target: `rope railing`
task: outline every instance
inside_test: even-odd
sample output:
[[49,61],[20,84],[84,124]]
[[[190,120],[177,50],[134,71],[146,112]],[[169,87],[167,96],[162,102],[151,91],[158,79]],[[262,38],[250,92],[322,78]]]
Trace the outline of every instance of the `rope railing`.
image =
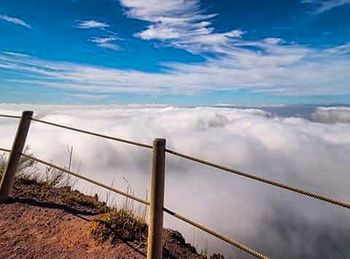
[[2,148],[0,148],[0,151],[9,153],[12,151],[10,149]]
[[107,185],[103,184],[92,179],[66,169],[43,160],[23,153],[21,153],[21,155],[33,161],[35,161],[58,170],[74,176],[81,179],[101,187],[111,191],[119,194],[133,200],[143,204],[145,205],[149,205],[149,202],[119,190],[111,187]]
[[187,218],[181,215],[166,208],[163,208],[164,212],[181,220],[215,237],[229,244],[234,246],[243,251],[257,258],[267,259],[268,257],[241,243],[235,240],[226,237],[219,233],[214,231]]
[[[150,210],[150,217],[158,218],[159,223],[163,221],[163,211],[223,241],[236,247],[245,252],[258,258],[268,258],[268,257],[237,241],[229,238],[168,209],[163,206],[163,200],[158,207],[160,212],[159,215],[155,215],[156,211],[155,200],[164,198],[164,166],[165,152],[175,156],[189,160],[236,175],[294,192],[329,203],[346,208],[350,209],[350,203],[346,201],[342,201],[317,193],[304,190],[299,188],[262,177],[238,170],[230,168],[211,162],[165,148],[165,139],[163,148],[156,148],[155,141],[153,146],[146,144],[102,134],[86,130],[60,124],[38,119],[32,117],[33,112],[29,111],[26,111],[20,116],[0,114],[0,117],[9,118],[21,119],[18,130],[21,134],[17,134],[13,147],[13,154],[20,154],[24,157],[66,173],[111,191],[138,202],[145,205],[151,205]],[[152,187],[156,186],[161,189],[155,189],[152,191],[162,189],[159,195],[151,194],[152,198],[150,203],[144,200],[84,176],[30,155],[24,154],[23,151],[25,140],[29,127],[31,121],[74,131],[102,138],[124,143],[149,149],[153,149],[153,162],[158,161],[153,163],[152,176]],[[8,182],[11,182],[15,174],[15,166],[12,165],[8,167],[13,170],[9,173]],[[10,188],[4,191],[5,195],[1,194],[0,200],[4,200],[8,197]],[[151,250],[147,252],[153,259],[155,254],[160,252],[159,248],[156,253]],[[154,242],[162,239],[157,239],[148,239],[158,246],[162,242]],[[0,151],[7,152],[11,152],[11,149],[0,148]],[[153,181],[153,177],[159,177],[163,179],[158,181]],[[13,158],[12,163],[18,164]],[[149,237],[154,235],[149,232]],[[162,163],[158,162],[163,159]],[[151,244],[148,248],[153,247]],[[163,180],[163,187],[161,188]]]
[[145,144],[128,140],[120,138],[118,138],[94,132],[81,129],[54,123],[38,119],[33,118],[30,120],[37,122],[49,125],[66,129],[82,133],[111,140],[128,144],[142,147],[150,149],[152,149],[152,146],[150,145]]
[[258,176],[247,173],[220,165],[204,160],[193,157],[189,155],[183,154],[166,148],[166,152],[167,152],[173,155],[193,161],[215,168],[234,174],[247,178],[284,189],[297,193],[311,197],[319,200],[339,206],[350,209],[350,203],[348,202],[342,201],[322,195],[317,193],[306,191],[302,189],[285,184],[272,180]]
[[[164,212],[165,212],[205,232],[216,237],[221,240],[234,246],[258,258],[261,258],[265,259],[269,257],[265,256],[251,248],[248,247],[235,240],[226,237],[195,222],[185,217],[166,208],[163,208]],[[119,194],[126,197],[143,204],[148,206],[151,204],[146,201],[134,196],[119,190],[98,182],[89,178],[76,173],[59,166],[53,164],[38,158],[22,153],[21,155],[31,160],[53,168],[71,175],[101,187]],[[0,150],[8,150],[0,148]]]
[[[216,237],[221,240],[226,242],[258,258],[262,258],[264,259],[269,258],[249,247],[244,245],[237,241],[226,237],[221,234],[207,228],[185,217],[166,208],[163,208],[164,212],[165,212],[193,226],[198,228],[207,233]],[[146,201],[134,196],[119,190],[98,182],[89,178],[76,173],[61,167],[48,162],[38,158],[22,153],[21,155],[33,161],[35,161],[58,170],[74,176],[101,187],[114,192],[131,199],[148,206],[151,204]],[[0,150],[8,150],[0,148]]]
[[6,118],[19,119],[22,117],[20,116],[11,115],[5,114],[0,114],[0,117]]

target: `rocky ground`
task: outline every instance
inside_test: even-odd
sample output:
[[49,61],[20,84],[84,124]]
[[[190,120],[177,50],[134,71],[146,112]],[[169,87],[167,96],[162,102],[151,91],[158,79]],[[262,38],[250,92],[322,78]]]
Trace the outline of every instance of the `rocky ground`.
[[[123,240],[102,240],[93,235],[91,229],[92,224],[103,213],[109,210],[105,204],[98,201],[97,197],[87,196],[72,190],[68,187],[57,188],[33,181],[32,180],[16,180],[13,190],[11,199],[6,204],[0,204],[0,258],[146,258],[146,243],[145,239],[127,241]],[[206,258],[197,253],[194,247],[186,243],[181,234],[173,230],[165,229],[163,236],[163,258]],[[221,258],[221,256],[215,255],[210,258]]]

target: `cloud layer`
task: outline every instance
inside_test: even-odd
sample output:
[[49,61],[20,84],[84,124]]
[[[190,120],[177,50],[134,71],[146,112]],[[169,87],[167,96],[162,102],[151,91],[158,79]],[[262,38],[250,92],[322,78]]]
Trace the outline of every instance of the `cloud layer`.
[[350,123],[350,108],[348,107],[336,107],[338,108],[330,107],[326,108],[322,107],[324,108],[318,108],[312,115],[312,119],[315,121],[326,123],[338,123],[336,122],[343,123]]
[[[276,117],[261,109],[243,109],[199,107],[195,108],[136,106],[48,106],[0,105],[0,112],[17,114],[22,110],[30,108],[35,110],[37,117],[47,120],[75,126],[150,144],[155,137],[165,137],[169,148],[228,166],[247,171],[344,200],[349,200],[349,182],[350,124],[341,121],[350,111],[342,108],[332,108],[332,113],[328,115],[327,124],[296,117]],[[167,155],[166,206],[199,222],[239,240],[275,258],[318,258],[323,257],[342,258],[350,252],[347,244],[350,240],[349,211],[307,198],[199,165]],[[151,155],[150,151],[94,138],[67,131],[33,123],[28,142],[32,150],[37,156],[63,165],[67,164],[67,145],[74,145],[74,170],[82,160],[81,173],[109,184],[115,178],[115,186],[125,190],[127,184],[123,177],[129,181],[138,197],[144,197],[148,185]],[[185,233],[187,239],[205,249],[206,243],[209,250],[221,251],[228,255],[244,257],[242,254],[218,241],[198,232],[187,226],[167,217],[167,225],[178,229]],[[9,120],[1,119],[0,136],[0,147],[9,147],[14,134],[15,124]],[[320,108],[314,113],[313,119],[328,109]],[[82,186],[83,190],[94,192],[95,188]]]

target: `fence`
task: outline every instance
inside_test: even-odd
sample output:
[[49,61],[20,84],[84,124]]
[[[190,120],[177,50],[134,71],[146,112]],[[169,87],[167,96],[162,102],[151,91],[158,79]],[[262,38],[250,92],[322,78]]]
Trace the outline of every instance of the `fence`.
[[[180,153],[166,148],[166,139],[155,139],[153,145],[149,145],[128,140],[68,126],[33,118],[33,111],[24,111],[21,116],[17,116],[0,114],[1,118],[20,119],[17,130],[12,149],[0,148],[0,151],[7,152],[10,154],[0,187],[0,202],[6,201],[10,195],[15,176],[16,170],[21,156],[56,169],[79,178],[96,185],[121,195],[150,207],[149,214],[147,256],[148,259],[157,259],[162,257],[162,247],[161,242],[162,238],[163,218],[164,212],[185,222],[237,248],[257,258],[268,258],[268,257],[245,245],[236,240],[229,238],[164,207],[164,198],[165,164],[166,154],[170,154],[185,159],[218,169],[225,172],[233,174],[270,185],[317,199],[335,205],[350,209],[350,203],[325,196],[318,193],[309,192],[302,189],[272,180],[237,170],[229,168],[185,154]],[[30,125],[32,121],[39,123],[61,128],[115,141],[148,149],[153,150],[151,182],[151,192],[150,203],[144,200],[81,175],[33,156],[23,153],[23,149],[25,144]]]

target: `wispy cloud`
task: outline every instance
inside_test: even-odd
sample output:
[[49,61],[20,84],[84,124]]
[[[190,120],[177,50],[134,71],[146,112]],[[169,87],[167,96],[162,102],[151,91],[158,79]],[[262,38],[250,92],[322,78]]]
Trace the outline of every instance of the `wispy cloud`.
[[114,50],[121,50],[121,47],[114,43],[115,41],[119,40],[119,38],[115,36],[109,36],[105,37],[94,37],[89,40],[94,43],[98,46],[104,48]]
[[103,31],[108,36],[103,36],[93,37],[88,40],[93,43],[94,43],[99,47],[112,50],[121,50],[121,47],[116,44],[115,45],[115,41],[122,39],[118,37],[115,32],[112,31],[105,28],[107,28],[111,26],[109,24],[93,20],[88,20],[86,21],[80,21],[76,26],[76,28],[85,29],[97,29]]
[[1,20],[17,25],[25,27],[29,29],[33,28],[27,23],[23,20],[19,18],[15,17],[13,17],[6,15],[0,15],[0,20]]
[[146,21],[150,23],[145,30],[134,34],[138,37],[145,40],[158,40],[163,41],[171,46],[184,49],[193,53],[203,53],[210,52],[221,53],[234,41],[242,36],[244,32],[238,29],[234,29],[226,32],[216,32],[211,21],[217,14],[206,14],[200,9],[200,0],[191,0],[187,1],[177,0],[168,0],[164,1],[154,0],[146,1],[120,0],[121,4],[126,8],[126,14],[128,17]]
[[319,14],[325,12],[334,8],[342,6],[348,4],[350,4],[350,0],[302,0],[303,3],[309,4],[313,5],[314,8],[312,12],[315,14]]
[[109,24],[106,23],[93,20],[86,20],[84,21],[79,21],[76,25],[77,28],[84,29],[98,29],[105,28],[109,27]]
[[76,94],[67,94],[66,96],[73,99],[78,99],[82,101],[101,101],[107,98],[109,96],[107,95],[86,94],[82,94],[78,93]]
[[[205,62],[193,64],[175,63],[162,63],[164,70],[160,72],[146,72],[134,70],[119,69],[69,63],[55,62],[27,56],[15,55],[4,53],[0,53],[0,68],[21,74],[21,84],[34,84],[46,87],[52,87],[94,93],[115,93],[170,94],[190,94],[203,91],[230,90],[245,89],[256,92],[266,92],[270,94],[287,95],[295,95],[350,94],[350,75],[348,71],[350,64],[348,52],[344,52],[345,47],[340,46],[322,50],[297,45],[288,44],[278,39],[270,38],[255,42],[247,41],[240,41],[241,47],[231,51],[231,53],[218,58],[208,58]],[[97,40],[103,45],[104,40]]]

